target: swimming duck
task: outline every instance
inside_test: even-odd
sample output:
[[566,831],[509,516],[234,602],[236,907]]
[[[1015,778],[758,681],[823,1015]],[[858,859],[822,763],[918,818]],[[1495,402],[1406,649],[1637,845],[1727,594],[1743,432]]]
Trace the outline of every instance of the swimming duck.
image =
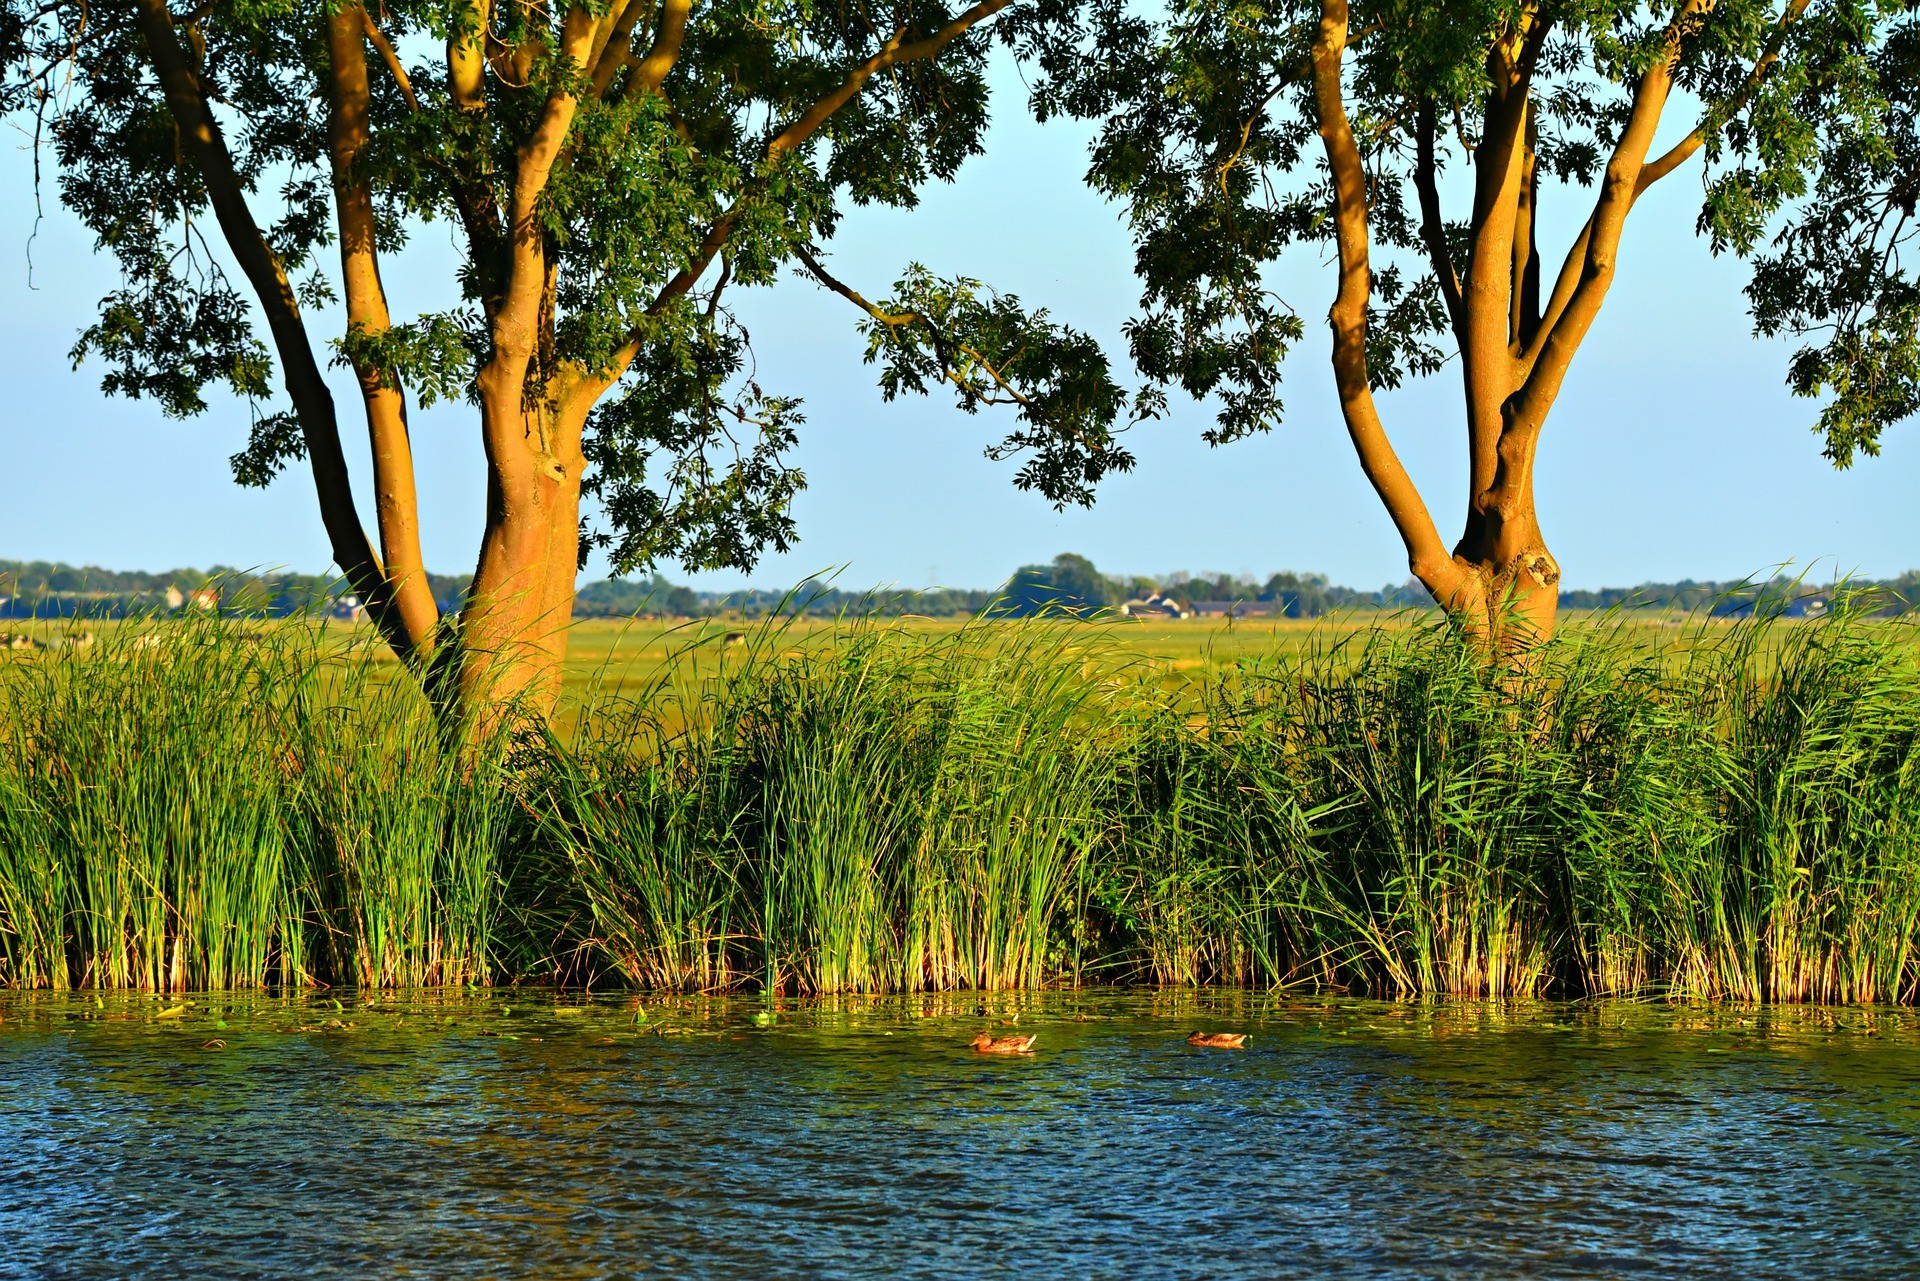
[[994,1037],[984,1031],[971,1042],[972,1049],[981,1054],[1014,1055],[1030,1054],[1037,1038],[1035,1034]]
[[1194,1031],[1186,1039],[1189,1045],[1208,1048],[1243,1048],[1249,1034],[1241,1033],[1207,1032]]

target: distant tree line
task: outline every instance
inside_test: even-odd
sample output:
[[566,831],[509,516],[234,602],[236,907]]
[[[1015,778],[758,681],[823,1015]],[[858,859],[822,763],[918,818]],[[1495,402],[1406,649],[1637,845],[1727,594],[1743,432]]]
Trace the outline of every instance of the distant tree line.
[[[1431,608],[1430,596],[1415,582],[1366,591],[1331,583],[1325,575],[1279,572],[1265,578],[1177,572],[1160,579],[1104,575],[1084,556],[1065,552],[1049,563],[1022,566],[999,589],[843,589],[814,577],[789,590],[702,591],[661,576],[597,581],[579,589],[573,615],[580,618],[810,616],[1032,617],[1053,614],[1081,617],[1112,615],[1125,602],[1158,597],[1186,611],[1207,604],[1240,606],[1248,614],[1309,620],[1339,611]],[[0,561],[0,617],[124,617],[195,608],[193,593],[213,590],[221,613],[268,617],[352,613],[356,600],[344,577],[254,572],[224,566],[156,572],[111,570],[45,562]],[[1767,580],[1683,582],[1560,592],[1560,609],[1665,608],[1733,617],[1759,610],[1799,616],[1828,609],[1837,587],[1783,576]],[[1869,594],[1874,613],[1907,614],[1920,599],[1920,569],[1888,581],[1851,581],[1846,589]],[[433,596],[443,611],[457,610],[471,580],[465,576],[428,575]],[[170,603],[169,588],[186,602]]]
[[[347,582],[339,576],[259,572],[217,565],[207,570],[184,568],[158,572],[114,570],[60,563],[0,560],[0,618],[106,617],[111,618],[167,613],[176,608],[201,608],[192,602],[195,593],[213,592],[220,613],[275,617],[303,614],[350,613],[357,602]],[[469,581],[466,577],[428,575],[434,598],[457,606]]]
[[819,579],[809,579],[789,590],[748,589],[728,592],[697,591],[656,574],[646,579],[611,579],[582,586],[576,597],[575,617],[692,617],[720,615],[754,618],[778,614],[820,617],[841,615],[955,617],[970,617],[986,611],[1000,593],[976,589],[872,589],[861,591],[841,589]]
[[[1229,574],[1171,574],[1160,580],[1102,575],[1087,557],[1065,553],[1049,564],[1022,566],[997,595],[993,612],[1008,616],[1032,616],[1051,612],[1088,617],[1117,610],[1125,601],[1157,597],[1187,610],[1206,604],[1240,606],[1246,614],[1313,619],[1337,611],[1430,608],[1432,599],[1417,581],[1365,591],[1331,583],[1325,575],[1281,572],[1262,580]],[[1838,590],[1865,595],[1864,605],[1880,615],[1906,614],[1920,601],[1920,571],[1911,570],[1889,581],[1853,580],[1842,585],[1784,576],[1763,580],[1650,583],[1634,587],[1561,591],[1560,609],[1663,608],[1739,617],[1759,610],[1797,617],[1829,609]]]
[[1180,571],[1160,580],[1141,577],[1113,577],[1101,574],[1087,557],[1065,552],[1048,565],[1029,565],[1019,568],[999,594],[994,612],[1008,616],[1030,616],[1052,612],[1089,616],[1114,610],[1127,601],[1157,597],[1188,610],[1204,602],[1264,606],[1256,612],[1295,618],[1314,618],[1337,610],[1424,607],[1431,601],[1417,582],[1366,592],[1330,583],[1325,575],[1283,572],[1261,580],[1228,574],[1192,575]]
[[1863,598],[1859,603],[1881,616],[1907,615],[1920,605],[1920,570],[1909,570],[1892,579],[1820,583],[1783,575],[1768,579],[1643,584],[1637,587],[1562,591],[1558,597],[1561,610],[1654,607],[1707,612],[1715,616],[1745,616],[1758,611],[1796,616],[1822,613],[1832,605],[1837,594],[1853,594]]

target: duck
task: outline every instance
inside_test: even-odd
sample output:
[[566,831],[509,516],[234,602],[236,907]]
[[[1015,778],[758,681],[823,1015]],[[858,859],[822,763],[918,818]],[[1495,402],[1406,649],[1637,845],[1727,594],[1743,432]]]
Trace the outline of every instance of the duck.
[[1030,1054],[1037,1037],[1033,1034],[995,1037],[988,1033],[983,1032],[971,1042],[971,1047],[976,1053],[1002,1055],[1019,1055]]
[[1209,1032],[1194,1031],[1186,1039],[1187,1043],[1192,1046],[1208,1048],[1243,1048],[1249,1034],[1241,1033]]

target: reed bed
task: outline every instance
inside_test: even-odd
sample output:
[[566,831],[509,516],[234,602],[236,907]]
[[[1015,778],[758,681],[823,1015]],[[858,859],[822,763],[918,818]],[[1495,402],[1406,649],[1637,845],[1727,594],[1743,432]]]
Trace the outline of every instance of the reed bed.
[[393,671],[297,628],[254,637],[219,622],[158,626],[91,650],[0,662],[0,984],[175,989],[284,983],[395,986],[526,979],[795,993],[1013,988],[1088,982],[1296,985],[1398,996],[1637,994],[1746,1001],[1913,1002],[1920,993],[1920,673],[1909,629],[1840,610],[1820,620],[1757,619],[1666,634],[1613,621],[1571,629],[1521,668],[1494,666],[1443,626],[1392,625],[1220,666],[1177,691],[1107,646],[1099,629],[993,623],[933,634],[871,621],[803,632],[769,621],[732,647],[706,637],[653,685],[618,686],[569,710],[570,732],[454,742]]
[[369,679],[378,666],[303,629],[262,633],[205,619],[131,631],[92,648],[0,663],[0,984],[57,988],[120,987],[161,991],[297,984],[413,985],[483,980],[491,974],[488,932],[497,916],[498,819],[511,809],[497,750],[447,747],[419,694],[398,681]]

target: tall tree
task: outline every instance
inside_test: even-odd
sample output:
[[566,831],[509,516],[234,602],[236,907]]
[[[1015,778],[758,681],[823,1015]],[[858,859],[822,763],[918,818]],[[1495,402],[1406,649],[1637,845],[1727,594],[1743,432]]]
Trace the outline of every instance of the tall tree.
[[[1298,0],[1262,6],[1233,0],[1173,0],[1163,12],[1116,0],[1023,13],[1018,38],[1040,70],[1035,109],[1100,121],[1089,180],[1129,211],[1144,309],[1128,330],[1136,364],[1152,383],[1218,399],[1217,444],[1278,423],[1282,359],[1304,331],[1297,313],[1273,291],[1270,268],[1288,249],[1306,247],[1336,264],[1331,363],[1346,428],[1363,469],[1404,543],[1412,571],[1443,607],[1489,637],[1520,646],[1551,633],[1560,574],[1535,510],[1536,447],[1572,363],[1614,282],[1625,225],[1650,187],[1691,166],[1704,184],[1698,228],[1714,249],[1752,259],[1748,296],[1757,332],[1802,336],[1788,376],[1794,392],[1823,401],[1818,427],[1837,466],[1876,449],[1882,430],[1920,408],[1920,289],[1904,263],[1920,182],[1920,27],[1902,5],[1864,0],[1447,0]],[[1450,549],[1390,441],[1374,394],[1457,359],[1469,469],[1462,534]],[[1543,208],[1571,197],[1580,216],[1556,269],[1541,233]]]
[[[822,262],[846,202],[913,206],[917,190],[979,151],[987,114],[985,53],[1008,0],[948,11],[942,0],[892,0],[877,6],[790,0],[324,0],[0,0],[6,110],[27,114],[57,163],[61,197],[117,260],[124,278],[74,352],[105,363],[107,391],[155,399],[168,415],[199,414],[222,385],[261,408],[232,469],[241,483],[266,484],[292,459],[307,459],[334,557],[393,646],[457,708],[555,697],[578,563],[590,542],[607,547],[619,573],[671,557],[690,567],[746,566],[794,536],[788,505],[804,478],[785,461],[801,420],[797,401],[761,389],[728,291],[769,284],[792,265],[858,306],[888,397],[946,382],[965,411],[1006,404],[1019,424],[991,453],[1027,455],[1017,480],[1058,502],[1079,500],[1106,469],[1130,464],[1111,430],[1124,402],[1093,342],[977,282],[906,269],[892,299],[873,304]],[[487,477],[487,512],[471,594],[454,627],[443,624],[426,584],[408,426],[408,406],[464,397],[475,406]],[[399,320],[382,270],[426,220],[450,220],[464,251],[452,309]],[[371,445],[378,549],[360,523],[324,362],[351,367]],[[323,351],[307,314],[335,302],[342,322]],[[598,497],[605,523],[582,530],[582,493]],[[275,371],[287,406],[272,407]]]

